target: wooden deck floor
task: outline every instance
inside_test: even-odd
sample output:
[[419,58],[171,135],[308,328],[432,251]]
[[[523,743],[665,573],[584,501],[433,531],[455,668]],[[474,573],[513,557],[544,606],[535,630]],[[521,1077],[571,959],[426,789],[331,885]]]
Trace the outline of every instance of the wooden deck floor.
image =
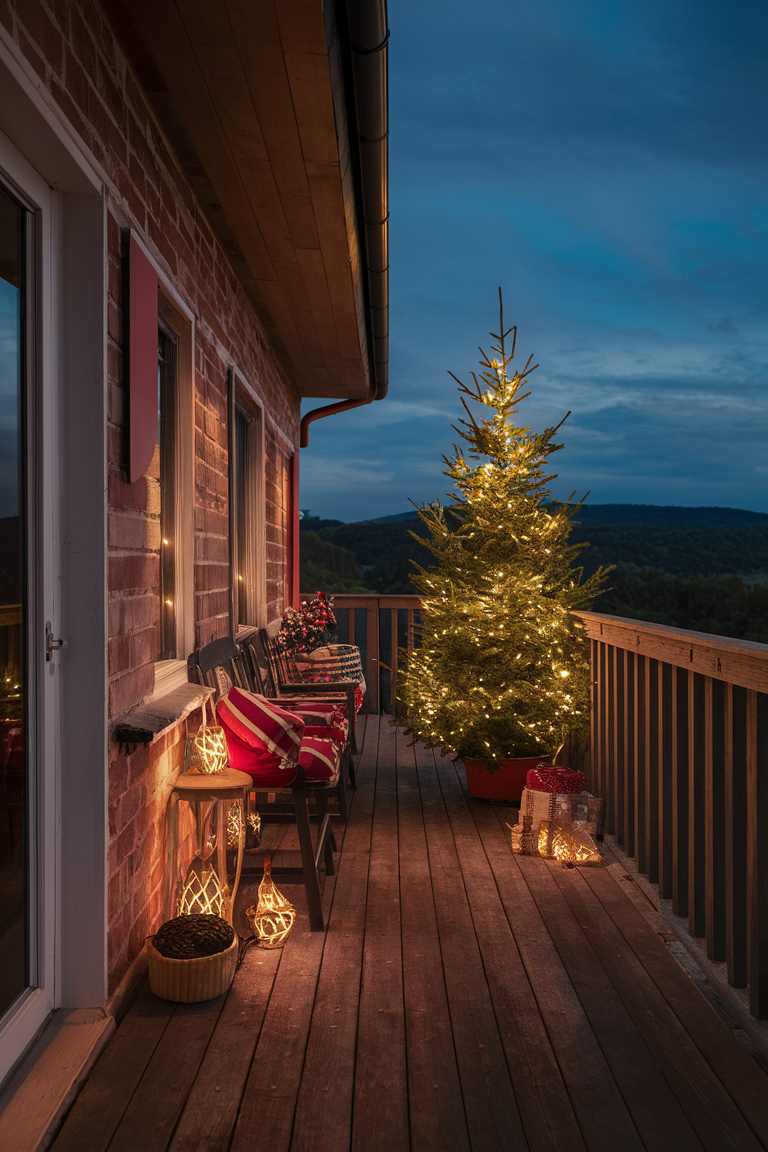
[[[336,875],[324,884],[328,932],[312,934],[303,916],[282,953],[250,949],[227,997],[201,1005],[177,1006],[157,1000],[144,988],[86,1083],[53,1146],[56,1152],[150,1152],[164,1149],[248,1152],[448,1152],[520,1149],[603,1152],[768,1149],[768,1078],[716,1014],[607,868],[564,870],[541,859],[513,857],[502,825],[510,810],[466,799],[462,771],[422,748],[411,749],[387,722],[369,717],[359,758],[358,782]],[[302,909],[302,889],[281,885]]]

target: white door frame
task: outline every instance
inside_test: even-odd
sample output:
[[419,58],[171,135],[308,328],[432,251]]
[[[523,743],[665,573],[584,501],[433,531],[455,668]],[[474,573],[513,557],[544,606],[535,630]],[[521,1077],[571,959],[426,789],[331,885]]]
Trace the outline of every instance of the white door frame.
[[[106,349],[107,267],[105,183],[84,143],[73,133],[5,30],[0,28],[0,166],[22,199],[38,207],[36,409],[29,417],[36,434],[34,468],[36,556],[28,568],[37,575],[29,594],[29,652],[36,662],[35,688],[39,700],[38,748],[40,806],[35,827],[39,865],[36,886],[40,910],[33,987],[27,990],[0,1022],[0,1084],[57,1007],[103,1007],[107,993],[107,758],[106,403]],[[45,662],[45,620],[67,646]]]
[[28,771],[26,786],[31,800],[24,832],[30,894],[28,927],[30,984],[5,1015],[0,1030],[0,1079],[18,1057],[54,1008],[56,996],[56,800],[57,774],[56,730],[58,679],[45,674],[44,627],[47,619],[57,628],[60,617],[56,600],[56,528],[58,517],[55,477],[57,469],[56,403],[54,303],[56,296],[58,233],[57,209],[50,187],[0,132],[0,180],[32,215],[25,255],[27,266],[27,338],[26,409],[27,467],[26,471],[28,551],[27,607],[25,625],[27,715],[26,748]]

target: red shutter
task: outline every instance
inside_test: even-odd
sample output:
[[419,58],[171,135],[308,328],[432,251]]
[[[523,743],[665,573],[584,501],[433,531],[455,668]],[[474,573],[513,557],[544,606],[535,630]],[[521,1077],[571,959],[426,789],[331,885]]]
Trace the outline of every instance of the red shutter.
[[141,478],[150,466],[158,436],[158,306],[157,273],[139,245],[131,234],[129,256],[129,478],[131,483]]

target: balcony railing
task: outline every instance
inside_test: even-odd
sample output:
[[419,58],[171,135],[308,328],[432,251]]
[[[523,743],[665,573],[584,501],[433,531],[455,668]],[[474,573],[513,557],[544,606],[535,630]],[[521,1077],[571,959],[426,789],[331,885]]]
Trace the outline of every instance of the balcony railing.
[[[569,751],[569,761],[585,768],[592,791],[606,798],[606,830],[671,904],[676,915],[687,919],[691,936],[705,938],[708,958],[727,963],[728,980],[734,987],[748,987],[752,1014],[768,1018],[768,646],[592,613],[579,613],[591,638],[593,695],[590,746],[586,757],[576,744]],[[398,650],[411,650],[420,643],[421,600],[410,596],[337,595],[335,601],[340,640],[360,646],[368,687],[364,711],[395,713]]]
[[401,650],[411,650],[420,644],[421,601],[418,597],[405,595],[379,596],[350,594],[334,596],[334,607],[338,625],[339,642],[354,644],[360,648],[367,686],[363,707],[363,712],[395,714],[396,708],[397,675]]
[[666,899],[671,899],[675,915],[688,919],[690,936],[705,938],[708,958],[727,963],[728,980],[734,987],[748,987],[752,1015],[768,1017],[768,646],[593,613],[580,613],[591,637],[593,680],[591,747],[592,789],[606,798],[606,829]]

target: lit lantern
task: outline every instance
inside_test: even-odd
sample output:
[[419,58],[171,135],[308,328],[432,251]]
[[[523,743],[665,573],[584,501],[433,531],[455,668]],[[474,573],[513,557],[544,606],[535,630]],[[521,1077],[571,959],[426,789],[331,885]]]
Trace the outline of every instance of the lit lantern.
[[540,855],[557,859],[564,866],[600,862],[600,854],[596,844],[591,835],[581,825],[564,826],[548,820],[543,820],[539,827],[538,846]]
[[293,906],[277,889],[271,876],[271,859],[267,853],[264,864],[264,875],[259,887],[257,905],[246,910],[246,916],[251,923],[260,947],[267,948],[277,948],[282,947],[295,921],[296,914]]
[[201,802],[196,817],[197,842],[195,855],[188,868],[177,907],[177,915],[194,914],[209,914],[228,919],[229,909],[229,892],[223,888],[211,858],[216,847],[217,835],[211,828],[211,817],[215,807],[215,802]]
[[190,759],[190,767],[194,768],[204,774],[215,774],[224,771],[228,765],[228,752],[225,732],[222,726],[207,725],[206,701],[202,704],[203,716],[203,721],[193,741],[192,753]]

